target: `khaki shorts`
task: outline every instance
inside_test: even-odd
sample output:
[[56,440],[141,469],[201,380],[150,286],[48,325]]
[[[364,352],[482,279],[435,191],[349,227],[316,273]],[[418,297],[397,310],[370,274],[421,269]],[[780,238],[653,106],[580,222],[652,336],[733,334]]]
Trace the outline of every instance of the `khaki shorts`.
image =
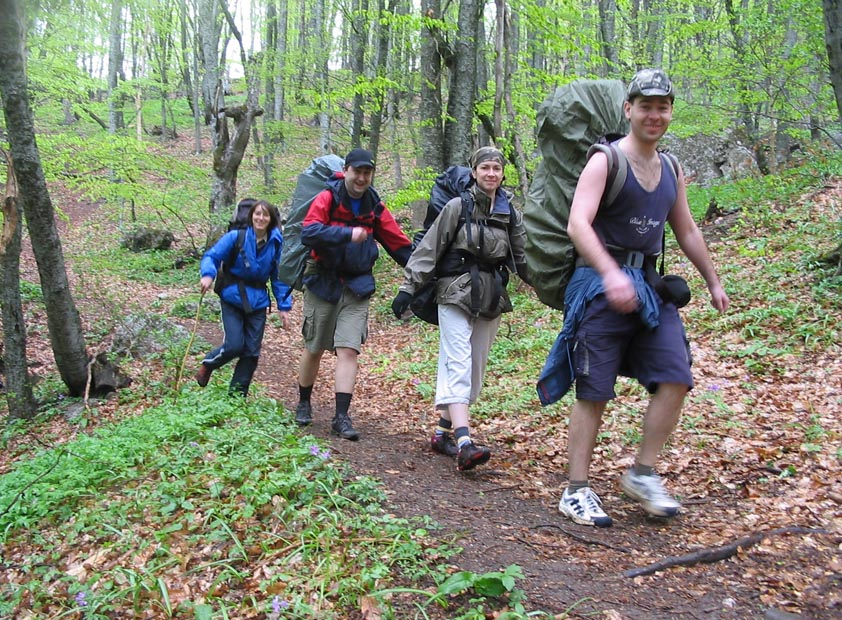
[[323,350],[333,351],[337,348],[351,348],[359,353],[367,337],[369,299],[360,299],[345,288],[341,298],[336,304],[326,302],[305,288],[304,294],[302,334],[305,348],[313,354]]

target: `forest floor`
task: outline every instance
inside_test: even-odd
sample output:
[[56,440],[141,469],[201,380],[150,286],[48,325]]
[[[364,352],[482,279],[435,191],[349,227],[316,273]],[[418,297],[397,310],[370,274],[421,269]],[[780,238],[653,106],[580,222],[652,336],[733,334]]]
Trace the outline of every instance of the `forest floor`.
[[[471,472],[457,473],[454,462],[429,450],[429,436],[435,424],[430,402],[420,397],[412,382],[390,379],[372,360],[404,355],[423,326],[372,313],[369,338],[363,354],[351,413],[362,440],[353,443],[331,437],[333,357],[326,354],[313,397],[315,422],[306,432],[329,442],[334,456],[347,462],[356,473],[380,479],[389,501],[384,508],[401,517],[429,517],[440,526],[437,534],[465,549],[450,562],[478,574],[519,564],[525,577],[517,583],[527,594],[527,607],[571,618],[637,619],[829,619],[842,617],[842,415],[842,365],[838,351],[804,351],[787,357],[776,371],[749,378],[740,361],[715,355],[718,348],[738,344],[736,333],[708,334],[696,340],[690,324],[698,392],[710,397],[688,401],[684,417],[695,422],[678,428],[659,465],[669,488],[683,500],[683,514],[668,521],[647,518],[640,507],[623,496],[617,484],[620,473],[631,463],[634,453],[622,445],[599,445],[591,478],[615,524],[608,530],[576,525],[558,513],[557,502],[565,482],[566,408],[552,408],[517,418],[507,415],[476,422],[474,435],[494,450],[491,462]],[[268,393],[292,409],[297,399],[295,370],[300,349],[301,300],[296,296],[291,332],[268,326],[257,379]],[[83,230],[91,205],[61,202],[63,238],[72,272],[74,236]],[[187,292],[161,290],[136,281],[129,287],[133,305]],[[52,366],[48,343],[43,330],[31,332],[32,359],[40,360],[39,372]],[[626,572],[668,559],[679,565],[646,575],[628,576]],[[200,323],[198,333],[213,344],[222,334],[215,319]],[[819,205],[842,200],[842,188],[835,187],[808,198]],[[711,244],[716,261],[742,260],[727,244]],[[822,449],[810,448],[804,432],[810,424],[821,429]],[[23,269],[25,278],[38,281],[31,255],[25,251]],[[762,266],[744,259],[746,278],[762,277]],[[517,377],[523,390],[533,390],[534,377]],[[708,303],[702,290],[693,304]],[[607,413],[606,426],[619,414]],[[500,379],[491,368],[488,381]],[[377,291],[384,299],[394,291]],[[227,380],[221,371],[213,381]]]

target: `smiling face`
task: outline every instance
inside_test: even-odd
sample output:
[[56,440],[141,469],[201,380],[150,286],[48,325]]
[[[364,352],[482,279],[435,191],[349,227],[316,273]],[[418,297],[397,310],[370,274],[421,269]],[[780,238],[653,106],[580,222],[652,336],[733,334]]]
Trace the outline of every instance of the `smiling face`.
[[633,101],[624,103],[624,110],[626,117],[630,122],[630,128],[635,137],[643,142],[650,143],[659,141],[667,131],[672,117],[673,105],[671,99],[666,96],[637,96]]
[[347,192],[353,198],[361,198],[367,189],[371,186],[374,170],[372,167],[365,166],[361,167],[347,166],[344,170],[344,181]]
[[258,238],[265,237],[269,228],[272,219],[267,206],[263,204],[258,204],[252,212],[251,223],[254,230]]
[[473,169],[472,173],[476,180],[477,187],[492,198],[495,194],[497,189],[502,185],[504,167],[497,159],[491,159],[482,162]]

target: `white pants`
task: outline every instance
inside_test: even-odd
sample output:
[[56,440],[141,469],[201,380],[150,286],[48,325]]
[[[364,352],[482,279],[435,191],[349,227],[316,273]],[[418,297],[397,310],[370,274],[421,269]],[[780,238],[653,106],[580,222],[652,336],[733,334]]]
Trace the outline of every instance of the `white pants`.
[[447,304],[440,304],[438,308],[440,343],[435,403],[437,409],[446,409],[449,404],[471,404],[476,401],[481,389],[490,350],[499,327],[500,317],[494,319],[474,318],[456,306]]

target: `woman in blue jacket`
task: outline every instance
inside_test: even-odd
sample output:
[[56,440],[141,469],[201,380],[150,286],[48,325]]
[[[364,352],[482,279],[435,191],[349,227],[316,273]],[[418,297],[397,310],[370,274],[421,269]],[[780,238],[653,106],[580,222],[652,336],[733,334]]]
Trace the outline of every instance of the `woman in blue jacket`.
[[[229,388],[229,393],[247,395],[258,362],[266,322],[267,310],[272,305],[266,285],[270,281],[284,329],[289,329],[289,313],[292,304],[289,287],[278,279],[277,268],[283,245],[277,213],[266,201],[260,200],[253,205],[248,216],[249,225],[243,233],[237,230],[229,231],[203,255],[200,266],[202,294],[210,290],[224,260],[225,263],[224,281],[219,291],[224,335],[223,344],[208,353],[195,377],[201,388],[206,386],[213,371],[238,357]],[[235,251],[237,257],[232,261],[231,256]]]

